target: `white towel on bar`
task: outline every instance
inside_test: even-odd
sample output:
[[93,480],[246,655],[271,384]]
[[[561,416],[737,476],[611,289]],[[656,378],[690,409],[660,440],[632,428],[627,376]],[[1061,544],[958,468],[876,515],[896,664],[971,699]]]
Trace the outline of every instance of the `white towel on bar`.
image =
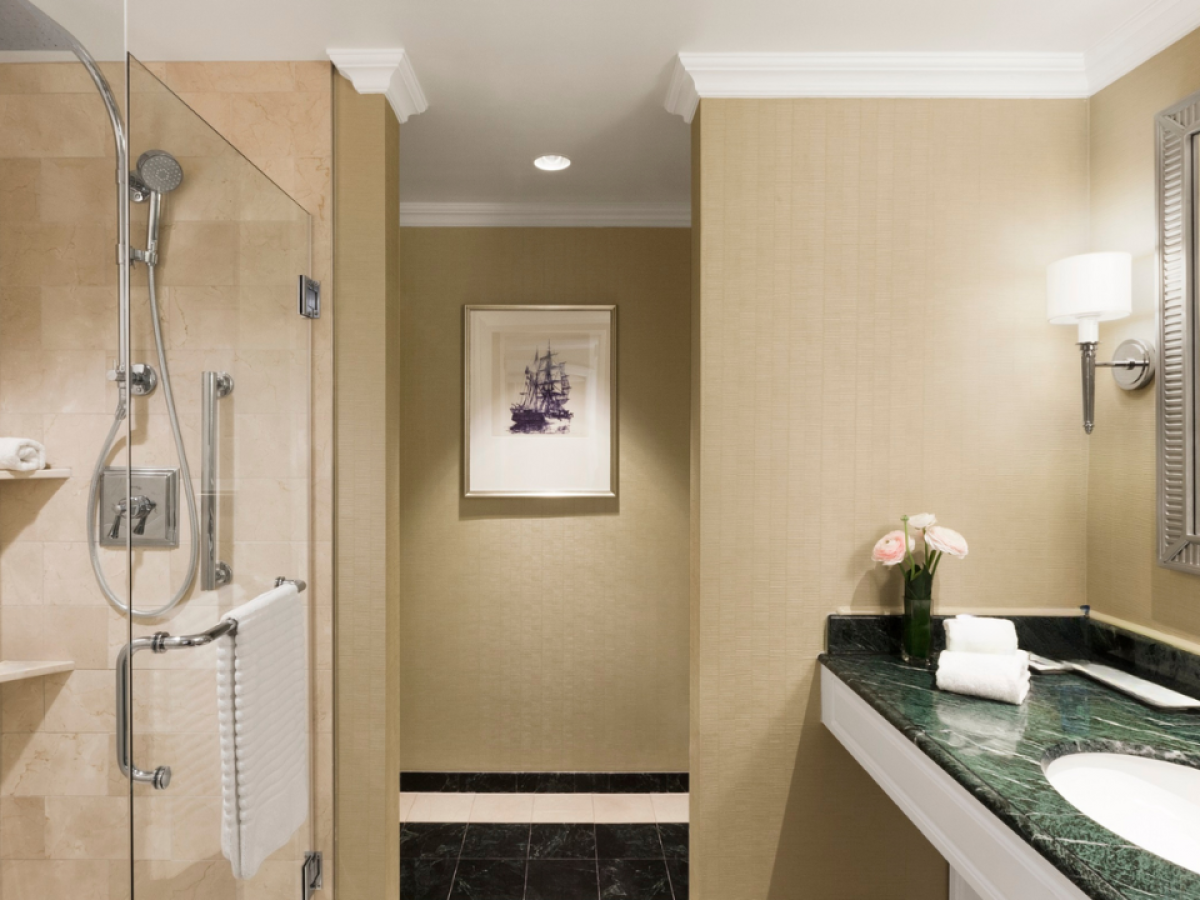
[[1020,650],[1010,654],[976,653],[950,651],[946,650],[939,655],[935,683],[940,690],[970,695],[1017,705],[1023,703],[1030,689],[1030,676],[1028,666],[1028,653]]
[[224,614],[238,622],[235,635],[218,640],[218,703],[223,795],[222,847],[236,878],[252,878],[268,855],[283,846],[307,820],[309,809],[309,731],[307,651],[304,605],[294,584],[284,584]]
[[46,463],[45,448],[40,442],[25,438],[0,438],[0,469],[24,472],[35,471],[45,468]]
[[953,652],[961,652],[1010,654],[1018,651],[1018,640],[1014,623],[1007,619],[966,615],[961,615],[945,620],[946,649]]

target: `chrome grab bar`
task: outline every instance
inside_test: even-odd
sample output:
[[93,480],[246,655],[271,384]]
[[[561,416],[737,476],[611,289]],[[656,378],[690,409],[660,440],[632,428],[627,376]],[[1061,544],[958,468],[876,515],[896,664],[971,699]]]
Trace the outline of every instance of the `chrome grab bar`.
[[227,396],[234,390],[233,377],[223,372],[207,371],[202,374],[202,399],[201,448],[202,462],[201,485],[201,529],[203,542],[202,549],[201,590],[214,590],[232,581],[232,571],[228,564],[217,559],[219,504],[218,478],[220,446],[218,400]]
[[[166,789],[170,784],[172,772],[170,766],[160,766],[151,771],[140,770],[133,762],[129,739],[129,678],[133,656],[139,651],[148,649],[155,653],[163,653],[177,649],[185,649],[205,646],[222,637],[235,635],[238,627],[237,619],[228,618],[199,634],[173,636],[166,632],[158,632],[151,636],[132,640],[121,649],[116,664],[116,752],[121,773],[133,781],[149,783],[157,790]],[[278,577],[275,581],[275,587],[293,583],[298,593],[305,591],[307,586],[303,580]]]

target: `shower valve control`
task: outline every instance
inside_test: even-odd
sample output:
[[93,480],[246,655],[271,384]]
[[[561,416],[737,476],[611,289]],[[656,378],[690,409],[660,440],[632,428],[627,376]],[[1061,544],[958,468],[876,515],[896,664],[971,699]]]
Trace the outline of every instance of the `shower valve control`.
[[130,470],[115,467],[105,469],[102,476],[99,514],[101,518],[100,545],[112,547],[125,547],[127,536],[134,547],[174,548],[179,546],[179,470],[174,468],[157,468],[135,467]]
[[[128,379],[132,394],[136,396],[143,396],[148,395],[154,391],[158,383],[158,376],[152,367],[146,364],[137,363],[130,365],[131,373]],[[121,384],[126,382],[126,374],[124,368],[117,364],[105,374],[108,380]]]

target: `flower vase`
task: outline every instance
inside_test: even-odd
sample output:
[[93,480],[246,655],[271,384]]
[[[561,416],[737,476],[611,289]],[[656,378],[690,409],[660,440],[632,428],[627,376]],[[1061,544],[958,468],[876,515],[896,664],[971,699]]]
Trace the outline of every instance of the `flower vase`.
[[902,656],[907,664],[928,668],[932,661],[932,593],[933,575],[926,569],[922,568],[915,571],[912,577],[904,577],[904,608],[902,634]]

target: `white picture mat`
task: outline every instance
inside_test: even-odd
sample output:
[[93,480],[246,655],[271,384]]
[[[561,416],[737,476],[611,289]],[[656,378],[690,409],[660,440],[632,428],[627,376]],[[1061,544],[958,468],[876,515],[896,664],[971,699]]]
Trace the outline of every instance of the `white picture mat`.
[[[476,307],[467,309],[467,412],[468,444],[466,494],[613,494],[613,371],[614,310],[605,308],[545,309],[493,309]],[[511,434],[511,405],[520,399],[525,366],[532,364],[534,352],[545,353],[548,345],[554,349],[556,361],[566,363],[572,391],[566,406],[573,414],[567,434]]]

